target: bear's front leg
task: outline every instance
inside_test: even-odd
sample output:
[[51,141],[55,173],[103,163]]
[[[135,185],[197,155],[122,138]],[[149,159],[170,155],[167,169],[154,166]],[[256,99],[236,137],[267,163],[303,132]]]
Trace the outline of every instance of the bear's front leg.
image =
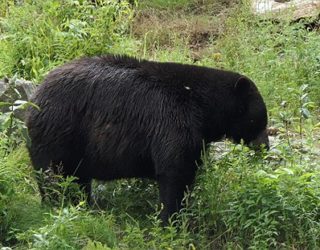
[[190,174],[182,173],[178,173],[174,175],[166,174],[160,175],[158,181],[159,186],[160,202],[163,207],[160,214],[160,218],[163,225],[167,225],[169,220],[172,215],[180,210],[182,205],[182,200],[184,196],[184,192],[187,191],[188,186],[192,185],[194,178],[195,173],[190,171]]
[[[88,205],[93,205],[93,202],[91,198],[91,182],[92,182],[91,178],[78,178],[75,182],[79,185],[80,189],[84,192],[85,196],[85,199]],[[74,200],[73,202],[76,206],[77,204],[78,200]]]

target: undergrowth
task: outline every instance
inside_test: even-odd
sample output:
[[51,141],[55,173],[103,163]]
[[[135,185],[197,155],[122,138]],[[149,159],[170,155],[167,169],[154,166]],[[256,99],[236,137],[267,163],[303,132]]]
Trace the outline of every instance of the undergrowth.
[[[241,145],[234,145],[227,141],[213,144],[207,152],[203,152],[203,163],[199,169],[193,190],[186,195],[184,208],[170,225],[164,228],[160,227],[157,186],[155,182],[136,179],[94,183],[93,193],[94,205],[90,208],[80,194],[78,205],[71,205],[67,199],[61,198],[56,206],[41,204],[33,170],[25,146],[24,124],[15,119],[14,113],[0,113],[0,120],[4,121],[0,127],[0,247],[23,249],[232,249],[320,249],[320,183],[320,134],[319,111],[320,90],[319,31],[306,29],[306,21],[292,22],[285,18],[276,22],[251,15],[246,4],[237,5],[219,13],[223,16],[223,28],[217,33],[212,32],[199,43],[194,43],[187,34],[198,34],[207,29],[208,20],[215,19],[208,6],[214,6],[217,1],[138,1],[133,5],[125,1],[99,1],[98,6],[89,1],[15,1],[8,0],[0,3],[0,76],[22,77],[39,81],[52,68],[76,57],[104,53],[123,53],[159,61],[172,61],[234,70],[247,75],[255,81],[266,101],[269,112],[269,122],[276,134],[271,137],[271,151],[258,154]],[[161,34],[147,24],[143,27],[133,26],[143,23],[135,13],[145,10],[149,13],[158,12],[155,24],[161,26]],[[62,197],[65,191],[71,184],[70,180],[56,176],[55,193]],[[191,25],[185,18],[199,15],[204,19],[203,25],[181,29],[181,24]],[[169,20],[177,20],[178,26],[164,20],[167,11]]]
[[8,1],[2,4],[3,17],[0,23],[0,29],[3,35],[0,40],[0,75],[11,75],[16,74],[27,79],[34,79],[38,80],[47,72],[54,67],[74,58],[89,55],[104,54],[102,53],[113,52],[113,46],[120,43],[123,37],[128,30],[128,25],[132,19],[133,13],[129,3],[125,1],[99,1],[102,3],[98,7],[89,1],[77,1],[73,0],[59,1],[43,0],[45,1],[24,1],[20,4],[14,5],[14,1]]

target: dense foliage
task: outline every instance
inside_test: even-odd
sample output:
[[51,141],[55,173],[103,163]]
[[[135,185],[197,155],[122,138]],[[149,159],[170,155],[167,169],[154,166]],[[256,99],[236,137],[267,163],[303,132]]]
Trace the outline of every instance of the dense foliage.
[[92,55],[105,53],[113,51],[113,46],[121,41],[128,28],[133,13],[126,1],[101,1],[101,5],[97,6],[88,1],[76,1],[72,0],[60,1],[45,0],[43,1],[24,1],[19,5],[14,6],[12,1],[7,1],[3,2],[4,16],[1,21],[1,29],[3,36],[0,42],[1,51],[0,52],[0,75],[10,75],[17,74],[27,79],[39,79],[51,68],[74,58],[86,55]]
[[[35,177],[25,146],[27,139],[23,123],[16,119],[13,112],[0,113],[0,246],[21,249],[259,249],[320,249],[320,125],[319,121],[320,97],[320,41],[319,30],[307,28],[307,22],[317,24],[317,20],[290,21],[285,17],[276,22],[272,19],[262,19],[251,14],[246,3],[235,3],[219,14],[219,21],[209,9],[221,2],[217,0],[186,0],[164,1],[160,0],[128,2],[115,0],[81,1],[67,0],[21,1],[5,0],[0,3],[0,77],[20,77],[40,81],[47,72],[54,67],[79,56],[106,53],[125,53],[154,60],[190,63],[234,70],[246,74],[255,80],[265,99],[269,110],[269,120],[277,135],[271,137],[271,150],[258,155],[244,146],[227,142],[213,144],[209,152],[203,152],[203,164],[199,169],[194,189],[185,199],[186,206],[169,227],[161,228],[157,216],[157,188],[154,182],[142,180],[123,180],[105,183],[94,183],[93,194],[98,203],[91,209],[83,200],[76,206],[68,205],[68,200],[61,198],[61,204],[56,207],[41,205]],[[72,180],[55,176],[56,192],[62,197]],[[190,28],[185,20],[195,23],[202,19],[201,25]],[[211,20],[222,29],[217,33],[210,26]],[[152,25],[146,23],[153,14]]]

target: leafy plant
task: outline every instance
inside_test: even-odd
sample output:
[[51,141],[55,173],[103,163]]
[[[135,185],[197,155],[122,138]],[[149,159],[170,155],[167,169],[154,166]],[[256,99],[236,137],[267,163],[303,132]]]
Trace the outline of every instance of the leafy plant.
[[128,30],[128,25],[133,16],[133,12],[128,2],[124,1],[100,1],[99,6],[93,5],[91,1],[76,1],[72,0],[62,1],[25,1],[20,5],[9,5],[5,16],[0,23],[0,28],[3,34],[0,40],[0,46],[2,49],[0,52],[0,63],[2,75],[9,75],[16,73],[21,77],[28,79],[41,79],[44,73],[53,67],[66,61],[78,57],[88,55],[94,55],[111,52],[114,44],[120,41]]
[[[23,142],[26,141],[28,144],[29,139],[24,121],[23,122],[25,112],[28,107],[32,106],[38,108],[36,105],[31,102],[19,99],[22,98],[21,94],[15,84],[16,80],[18,80],[14,76],[8,83],[8,92],[13,94],[6,97],[6,101],[0,102],[0,115],[0,134],[3,138],[2,142],[0,145],[3,149],[4,156],[10,152]],[[4,99],[4,96],[1,97]]]

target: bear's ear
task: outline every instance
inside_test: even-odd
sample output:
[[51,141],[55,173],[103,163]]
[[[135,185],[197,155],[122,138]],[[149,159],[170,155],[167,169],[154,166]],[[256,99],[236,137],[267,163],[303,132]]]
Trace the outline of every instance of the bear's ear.
[[235,91],[240,94],[243,95],[248,94],[251,84],[251,82],[247,77],[243,76],[241,76],[237,81],[234,86]]

